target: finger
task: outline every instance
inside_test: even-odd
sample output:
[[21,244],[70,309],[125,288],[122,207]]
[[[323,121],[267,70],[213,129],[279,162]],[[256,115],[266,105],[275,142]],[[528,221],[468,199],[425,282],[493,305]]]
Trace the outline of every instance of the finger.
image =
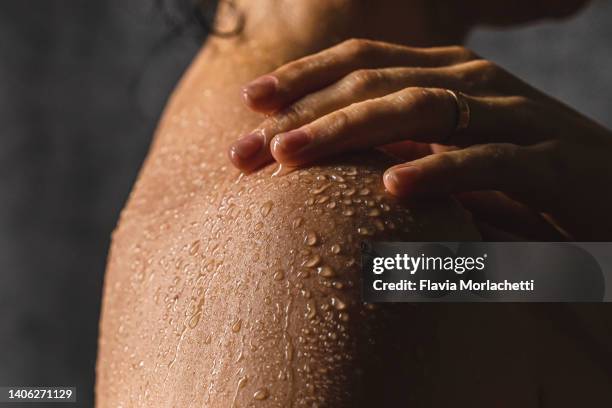
[[246,104],[254,110],[269,113],[279,109],[307,94],[325,87],[354,71],[361,69],[389,67],[395,66],[432,67],[450,65],[479,58],[473,52],[462,47],[415,48],[367,40],[349,40],[313,55],[302,58],[284,65],[271,73],[258,78],[247,85],[243,91]]
[[462,81],[462,72],[469,70],[469,63],[450,67],[436,68],[391,68],[376,70],[361,70],[355,71],[333,84],[319,91],[307,95],[287,108],[276,113],[267,119],[254,131],[242,137],[230,147],[230,158],[233,164],[244,171],[250,171],[268,163],[273,160],[268,144],[273,136],[299,127],[332,112],[343,108],[351,104],[392,93],[411,86],[446,88],[455,89],[467,93],[470,82]]
[[[457,102],[447,90],[432,88],[407,88],[386,96],[357,103],[331,113],[295,130],[275,136],[271,143],[272,154],[277,161],[291,165],[300,165],[332,155],[350,150],[364,149],[406,140],[462,146],[492,142],[509,142],[519,144],[533,143],[551,132],[539,132],[540,128],[546,127],[550,121],[544,120],[545,126],[540,125],[532,118],[537,115],[530,106],[531,101],[521,97],[503,97],[487,98],[464,96],[470,107],[471,117],[468,129],[457,132],[458,110]],[[538,116],[540,122],[544,119]]]
[[549,241],[563,241],[567,240],[560,231],[549,222],[537,211],[517,201],[498,191],[480,191],[478,192],[461,193],[455,196],[467,210],[471,212],[475,219],[489,224],[498,228],[532,240]]
[[528,194],[539,200],[545,197],[549,200],[558,194],[559,183],[553,165],[553,147],[550,142],[527,147],[508,144],[492,144],[475,146],[464,149],[435,154],[404,164],[392,167],[386,171],[383,180],[388,191],[397,196],[407,196],[456,193],[489,190],[495,190],[523,195]]
[[248,173],[253,171],[272,161],[273,159],[269,149],[267,148],[270,139],[262,129],[256,129],[256,130],[242,137],[230,146],[228,152],[228,156],[232,164],[244,172]]

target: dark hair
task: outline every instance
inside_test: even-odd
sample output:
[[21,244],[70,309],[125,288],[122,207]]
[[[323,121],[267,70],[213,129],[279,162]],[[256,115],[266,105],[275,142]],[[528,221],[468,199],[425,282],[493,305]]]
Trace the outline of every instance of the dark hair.
[[[155,7],[160,11],[170,29],[172,36],[178,36],[186,34],[193,36],[199,41],[203,40],[209,35],[213,35],[223,37],[229,37],[237,34],[242,30],[244,23],[244,19],[242,15],[238,10],[233,0],[154,0]],[[214,19],[220,4],[227,7],[235,16],[235,22],[231,29],[223,31],[214,26]]]
[[[129,93],[134,100],[134,104],[140,116],[147,117],[146,110],[140,100],[140,96],[147,67],[160,65],[157,59],[165,55],[167,48],[176,41],[193,40],[198,48],[209,35],[220,37],[229,37],[239,34],[242,30],[244,23],[244,18],[235,5],[233,0],[153,0],[154,11],[162,17],[166,24],[165,34],[148,52],[143,63],[143,68],[131,78],[128,85]],[[214,20],[220,5],[235,16],[230,30],[220,30],[214,26]]]

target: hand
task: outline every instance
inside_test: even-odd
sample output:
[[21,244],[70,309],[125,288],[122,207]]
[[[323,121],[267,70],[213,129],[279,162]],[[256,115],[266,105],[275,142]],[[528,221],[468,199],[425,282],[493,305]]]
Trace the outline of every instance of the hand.
[[[543,213],[576,239],[607,240],[612,236],[612,137],[609,131],[559,102],[541,93],[492,63],[461,47],[448,47],[420,49],[364,40],[350,40],[323,51],[287,64],[249,84],[245,89],[245,101],[251,109],[270,115],[255,131],[239,140],[230,150],[231,161],[242,170],[251,171],[273,160],[291,166],[300,166],[341,152],[382,146],[386,152],[412,160],[388,169],[383,177],[388,192],[400,196],[447,194],[488,190],[498,190],[520,203]],[[471,117],[468,128],[457,132],[458,103],[448,89],[458,92],[469,105]]]

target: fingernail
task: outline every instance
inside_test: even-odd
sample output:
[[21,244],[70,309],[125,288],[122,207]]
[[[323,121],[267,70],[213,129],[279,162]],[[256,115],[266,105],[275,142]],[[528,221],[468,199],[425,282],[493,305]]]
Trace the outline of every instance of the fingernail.
[[262,149],[264,142],[263,133],[256,131],[245,136],[240,139],[232,146],[231,150],[231,154],[238,156],[241,160],[246,160],[252,157],[258,153]]
[[414,191],[414,187],[420,176],[421,172],[420,168],[413,166],[404,166],[387,171],[383,177],[385,186],[393,195],[405,195]]
[[276,93],[278,84],[278,80],[276,77],[269,75],[265,75],[253,81],[246,86],[243,91],[244,92],[244,96],[247,102],[252,101],[259,101],[267,99],[271,97]]
[[276,136],[274,146],[275,151],[279,149],[284,153],[295,153],[310,143],[310,138],[308,134],[302,130],[293,130],[293,131],[282,133]]

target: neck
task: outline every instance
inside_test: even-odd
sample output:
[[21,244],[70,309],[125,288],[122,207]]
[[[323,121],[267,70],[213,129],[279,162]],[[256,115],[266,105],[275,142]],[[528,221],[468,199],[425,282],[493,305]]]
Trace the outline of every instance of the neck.
[[283,59],[292,59],[321,50],[349,38],[365,38],[414,46],[431,46],[462,43],[468,31],[468,27],[450,22],[457,21],[446,17],[450,15],[447,4],[452,4],[443,0],[386,0],[378,2],[355,0],[329,0],[321,1],[305,0],[301,1],[295,0],[221,0],[216,21],[216,26],[227,27],[234,27],[242,21],[243,25],[237,34],[228,38],[213,38],[208,44],[220,51],[227,51],[231,53],[260,51],[279,56]]
[[[216,26],[222,31],[232,31],[240,17],[244,16],[244,24],[235,36],[211,36],[181,82],[174,111],[184,105],[204,107],[211,117],[210,123],[218,121],[227,132],[218,132],[217,137],[221,138],[226,133],[233,140],[238,132],[226,123],[240,124],[240,132],[246,132],[261,121],[261,117],[245,109],[240,98],[242,86],[256,77],[271,71],[284,63],[321,50],[349,38],[365,38],[414,46],[430,46],[461,43],[467,31],[462,27],[445,24],[438,7],[430,6],[443,0],[381,0],[377,7],[375,1],[349,0],[234,0],[235,7],[227,5],[229,0],[221,0]],[[380,3],[398,3],[397,7],[381,6]]]

